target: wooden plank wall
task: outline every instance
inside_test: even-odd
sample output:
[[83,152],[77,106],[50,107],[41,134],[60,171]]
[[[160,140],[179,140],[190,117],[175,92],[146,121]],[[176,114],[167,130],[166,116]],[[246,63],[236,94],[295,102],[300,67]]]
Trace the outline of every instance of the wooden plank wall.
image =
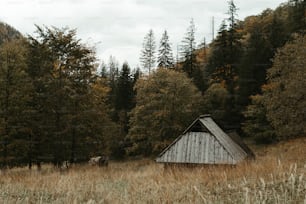
[[180,163],[209,164],[234,164],[236,163],[231,156],[224,148],[214,136],[209,133],[205,132],[189,132],[184,135],[173,145],[156,161],[161,162]]

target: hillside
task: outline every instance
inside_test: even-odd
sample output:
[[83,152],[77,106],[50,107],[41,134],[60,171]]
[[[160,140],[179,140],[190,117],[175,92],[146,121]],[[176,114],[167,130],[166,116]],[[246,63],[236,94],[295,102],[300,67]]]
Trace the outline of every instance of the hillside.
[[[17,30],[4,23],[0,23],[0,100],[0,145],[0,168],[39,165],[47,162],[59,167],[67,160],[78,164],[96,155],[105,155],[112,159],[124,160],[131,158],[152,158],[157,155],[188,127],[193,120],[203,114],[209,114],[224,131],[235,131],[244,139],[257,144],[271,144],[292,139],[306,134],[305,107],[306,88],[305,54],[306,41],[305,30],[305,1],[299,0],[289,1],[274,9],[265,9],[259,14],[253,14],[243,20],[238,19],[239,6],[229,0],[227,16],[220,26],[212,42],[208,44],[196,42],[196,25],[192,18],[178,49],[178,56],[173,60],[170,38],[165,30],[163,37],[162,49],[157,49],[158,42],[153,43],[153,30],[149,31],[150,36],[145,36],[143,45],[149,45],[156,56],[145,58],[150,66],[134,69],[126,62],[122,65],[113,57],[98,67],[99,55],[89,41],[80,39],[76,29],[50,27],[36,25],[36,30],[23,40],[8,40],[23,36]],[[157,55],[161,63],[158,69],[153,63]],[[184,33],[174,32],[177,37]],[[102,28],[99,32],[105,32]],[[178,63],[171,67],[174,62]]]
[[76,166],[67,171],[54,170],[51,166],[45,165],[40,173],[35,170],[30,171],[23,168],[16,168],[9,171],[0,173],[0,203],[149,203],[256,203],[306,203],[306,147],[306,137],[273,145],[260,147],[253,147],[257,156],[257,160],[247,163],[243,163],[233,168],[217,167],[207,167],[192,169],[182,169],[164,170],[163,166],[148,160],[119,163],[111,163],[108,168],[97,168],[86,166]]
[[11,26],[3,22],[0,22],[0,46],[5,40],[10,39],[8,40],[13,39],[19,38],[23,35],[20,32]]

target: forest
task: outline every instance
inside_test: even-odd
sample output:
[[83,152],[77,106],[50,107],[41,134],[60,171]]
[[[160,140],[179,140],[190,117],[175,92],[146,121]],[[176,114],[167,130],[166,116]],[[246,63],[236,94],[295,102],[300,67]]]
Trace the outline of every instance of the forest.
[[157,155],[168,145],[197,117],[202,114],[210,114],[221,127],[228,131],[236,131],[243,138],[256,144],[268,144],[299,137],[306,137],[306,13],[305,0],[289,0],[274,10],[266,9],[259,14],[247,17],[243,21],[237,18],[238,9],[233,1],[228,1],[228,18],[224,19],[214,40],[210,43],[195,41],[195,24],[192,18],[181,43],[179,56],[174,57],[168,33],[164,32],[159,43],[155,42],[154,30],[149,30],[143,41],[143,47],[140,54],[141,67],[130,67],[127,61],[121,65],[112,56],[107,63],[99,63],[94,47],[87,45],[77,38],[76,29],[49,27],[36,25],[36,32],[31,35],[24,35],[6,23],[0,23],[0,167],[29,166],[51,163],[56,166],[60,166],[64,160],[79,164],[96,155],[106,155],[115,160],[123,160],[131,158],[151,158]]

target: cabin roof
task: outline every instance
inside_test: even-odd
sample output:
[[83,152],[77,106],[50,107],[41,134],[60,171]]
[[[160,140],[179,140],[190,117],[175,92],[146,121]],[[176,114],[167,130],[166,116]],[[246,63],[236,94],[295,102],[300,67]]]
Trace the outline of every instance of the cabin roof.
[[193,121],[189,127],[166,148],[159,154],[159,158],[160,157],[164,154],[179,140],[188,132],[192,132],[195,127],[196,132],[198,132],[197,129],[199,129],[199,125],[201,125],[203,133],[204,132],[208,132],[215,137],[233,158],[237,162],[242,160],[247,157],[254,157],[253,153],[241,139],[238,135],[231,135],[231,136],[227,134],[216,124],[210,116],[211,115],[202,115]]

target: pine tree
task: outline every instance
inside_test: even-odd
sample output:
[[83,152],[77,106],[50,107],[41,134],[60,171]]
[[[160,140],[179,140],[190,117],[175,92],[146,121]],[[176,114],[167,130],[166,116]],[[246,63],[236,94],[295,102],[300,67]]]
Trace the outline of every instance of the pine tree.
[[116,102],[117,90],[119,74],[119,63],[114,56],[110,56],[108,64],[108,68],[109,72],[108,77],[108,85],[110,88],[110,90],[108,94],[108,102],[110,105],[111,113],[110,111],[111,119],[116,122],[118,121],[118,116],[116,108]]
[[119,63],[115,57],[114,56],[110,56],[109,58],[108,67],[109,73],[109,77],[112,83],[113,83],[118,79],[119,73]]
[[229,8],[227,13],[229,16],[227,20],[229,22],[228,35],[228,51],[227,56],[228,54],[227,69],[229,74],[227,82],[229,92],[234,94],[234,89],[236,86],[235,76],[239,75],[238,70],[238,66],[236,66],[240,63],[240,59],[242,51],[241,42],[240,44],[241,35],[238,31],[237,17],[237,13],[238,9],[235,4],[233,0],[228,1]]
[[238,31],[238,28],[236,16],[237,8],[232,0],[228,2],[229,8],[227,14],[230,16],[226,19],[229,24],[227,25],[225,19],[222,23],[219,30],[217,38],[213,45],[213,50],[207,68],[213,82],[221,83],[219,82],[225,82],[227,90],[233,95],[236,84],[235,78],[238,74],[238,65],[240,60],[240,56],[242,51],[240,40],[241,36]]
[[289,0],[289,5],[290,5],[289,9],[289,13],[288,17],[289,25],[290,32],[304,32],[305,34],[306,24],[306,17],[305,13],[306,7],[306,1],[304,0]]
[[236,16],[237,18],[237,13],[238,9],[234,3],[234,1],[233,0],[229,0],[228,3],[229,6],[227,14],[230,16],[227,19],[227,20],[229,23],[229,29],[231,33],[231,29],[233,32],[237,26],[237,21]]
[[240,64],[240,60],[242,51],[241,43],[240,42],[241,36],[238,30],[238,26],[236,17],[237,15],[236,13],[237,9],[233,1],[228,1],[229,7],[228,14],[229,16],[227,20],[229,24],[227,27],[225,20],[221,25],[218,36],[214,43],[207,67],[208,72],[212,83],[219,83],[223,84],[229,93],[230,97],[227,104],[225,108],[226,113],[224,119],[225,120],[232,122],[228,124],[229,128],[235,128],[239,127],[240,122],[241,118],[241,112],[240,114],[241,107],[237,106],[237,89],[238,85],[237,80],[239,77],[238,65]]
[[118,124],[120,132],[117,136],[116,141],[114,141],[114,145],[112,145],[112,155],[116,158],[120,158],[122,159],[125,154],[124,145],[125,141],[124,141],[129,129],[128,123],[130,116],[129,118],[129,113],[135,105],[134,100],[135,97],[133,88],[134,84],[130,71],[130,67],[126,61],[123,65],[118,78],[115,94],[115,105],[116,119],[117,117],[116,123]]
[[254,30],[250,33],[250,37],[247,42],[246,49],[241,61],[241,65],[239,67],[239,80],[238,78],[239,88],[238,92],[239,96],[239,104],[244,106],[251,102],[249,97],[252,95],[261,94],[261,86],[266,82],[265,77],[266,79],[266,71],[272,64],[270,59],[271,57],[271,51],[268,43],[264,37],[264,35],[259,25],[254,25]]
[[133,86],[136,84],[137,80],[141,77],[142,73],[139,67],[135,68],[137,69],[133,69],[133,74],[132,72],[133,78]]
[[115,105],[117,110],[124,110],[127,112],[129,112],[130,111],[132,107],[133,93],[133,81],[131,77],[130,70],[129,66],[127,62],[125,62],[122,67],[118,80],[116,101],[116,105]]
[[224,68],[227,63],[228,59],[228,37],[227,26],[224,20],[222,23],[219,29],[217,37],[213,43],[212,49],[212,53],[209,58],[208,63],[206,67],[208,73],[211,79],[212,83],[221,83],[226,77]]
[[145,36],[143,44],[143,48],[141,52],[140,61],[142,65],[142,66],[146,71],[147,69],[149,74],[150,74],[155,65],[155,53],[156,48],[154,35],[153,30],[150,30],[148,34]]
[[181,60],[183,61],[182,66],[182,70],[186,73],[188,77],[192,79],[194,83],[200,91],[204,91],[206,84],[204,78],[204,70],[202,70],[200,65],[197,61],[196,56],[196,52],[195,31],[195,25],[193,19],[191,19],[189,27],[187,28],[187,32],[182,42],[181,49]]
[[158,61],[158,67],[161,68],[172,68],[173,66],[173,56],[171,47],[169,41],[169,37],[166,30],[165,30],[163,34],[160,42],[159,53],[157,63]]
[[193,73],[196,66],[196,59],[195,50],[196,46],[195,37],[195,25],[193,19],[191,19],[189,27],[187,28],[187,32],[182,42],[181,51],[181,57],[182,61],[184,61],[183,67],[183,71],[184,71],[189,75],[187,76],[191,77]]
[[107,78],[108,74],[109,74],[107,70],[107,66],[104,62],[103,60],[100,65],[100,76],[103,78]]

